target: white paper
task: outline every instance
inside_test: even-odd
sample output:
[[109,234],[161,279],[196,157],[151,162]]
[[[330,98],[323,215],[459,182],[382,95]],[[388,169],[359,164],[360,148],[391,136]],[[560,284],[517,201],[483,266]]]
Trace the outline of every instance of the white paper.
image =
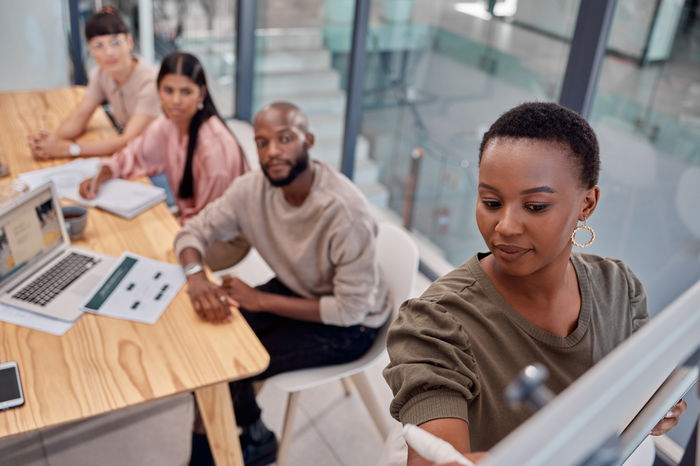
[[72,194],[77,195],[79,184],[84,180],[92,177],[96,174],[100,164],[100,158],[89,158],[76,160],[66,164],[28,172],[19,175],[19,179],[28,185],[32,189],[49,181],[53,181],[60,197],[67,197]]
[[88,200],[79,195],[77,188],[71,192],[66,192],[64,197],[79,203],[93,207],[95,206],[116,214],[126,218],[131,218],[151,206],[166,199],[165,190],[155,186],[137,182],[132,182],[121,179],[110,179],[101,184],[96,198],[92,200]]
[[126,252],[119,258],[92,292],[81,308],[85,311],[100,315],[154,324],[184,284],[185,276],[180,266],[150,259],[131,253]]
[[20,309],[15,307],[0,303],[0,321],[11,323],[16,325],[30,328],[55,335],[62,335],[73,326],[76,322],[65,321],[49,317]]

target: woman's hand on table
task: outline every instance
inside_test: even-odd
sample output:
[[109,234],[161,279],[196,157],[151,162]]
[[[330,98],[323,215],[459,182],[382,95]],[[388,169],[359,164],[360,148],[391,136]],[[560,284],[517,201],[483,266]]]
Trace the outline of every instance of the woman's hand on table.
[[68,148],[71,143],[71,141],[58,138],[51,132],[44,130],[40,130],[37,134],[28,136],[28,144],[33,155],[36,159],[43,160],[47,160],[56,157],[68,155]]
[[203,272],[188,277],[188,293],[196,313],[203,319],[210,322],[230,322],[232,315],[230,309],[231,306],[238,307],[238,303],[230,297],[224,289],[216,285],[210,281]]
[[97,175],[95,177],[89,178],[80,183],[79,188],[79,194],[86,199],[94,199],[99,191],[99,188],[104,181],[112,178],[112,174],[111,169],[107,166],[101,165]]

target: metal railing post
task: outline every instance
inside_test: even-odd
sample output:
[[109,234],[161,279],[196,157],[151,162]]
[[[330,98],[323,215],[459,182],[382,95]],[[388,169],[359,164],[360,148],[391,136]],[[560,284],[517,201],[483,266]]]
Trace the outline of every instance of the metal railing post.
[[608,34],[616,1],[612,0],[587,0],[580,3],[576,24],[570,47],[568,59],[560,96],[559,103],[575,111],[586,118],[589,116],[607,43]]
[[404,194],[403,211],[403,226],[408,230],[412,229],[413,219],[413,215],[418,177],[422,160],[425,155],[425,149],[416,146],[411,152],[411,160],[410,169]]
[[366,62],[366,42],[367,38],[370,6],[370,0],[356,0],[353,27],[352,45],[350,57],[347,96],[346,100],[345,121],[340,171],[352,180],[354,175],[356,142],[360,131],[362,116],[362,107]]
[[151,64],[155,64],[154,28],[153,0],[138,0],[138,7],[139,41],[140,56],[147,62]]
[[82,49],[80,23],[79,10],[79,0],[69,0],[70,39],[70,51],[73,68],[73,76],[74,84],[79,85],[83,85],[87,84],[87,77],[82,56]]
[[254,75],[254,64],[256,48],[256,39],[255,35],[256,25],[256,0],[238,0],[236,14],[235,50],[236,55],[234,72],[235,76],[234,117],[240,120],[251,121],[253,109]]

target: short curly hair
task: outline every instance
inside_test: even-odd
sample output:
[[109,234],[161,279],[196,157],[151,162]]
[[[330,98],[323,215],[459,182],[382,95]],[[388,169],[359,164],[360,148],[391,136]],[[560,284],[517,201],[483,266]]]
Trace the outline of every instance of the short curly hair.
[[600,168],[599,147],[596,136],[592,128],[584,118],[575,112],[555,103],[539,102],[526,102],[507,111],[496,120],[482,138],[479,150],[479,161],[480,163],[485,149],[493,139],[501,137],[518,139],[526,138],[558,142],[567,145],[571,150],[571,154],[580,168],[580,180],[583,187],[590,188],[597,186]]

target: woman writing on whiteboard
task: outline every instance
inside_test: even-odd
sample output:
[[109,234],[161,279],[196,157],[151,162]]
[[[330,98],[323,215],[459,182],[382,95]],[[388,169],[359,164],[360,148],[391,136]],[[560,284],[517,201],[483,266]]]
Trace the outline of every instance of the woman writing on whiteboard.
[[[574,246],[587,247],[596,237],[587,223],[599,203],[599,150],[595,133],[582,116],[553,103],[525,103],[506,112],[486,132],[480,145],[476,222],[489,252],[479,253],[431,285],[421,297],[404,303],[387,336],[390,362],[383,374],[395,394],[390,413],[402,423],[415,424],[446,441],[474,461],[526,420],[532,414],[525,409],[511,409],[505,401],[505,388],[527,366],[538,361],[550,371],[545,385],[557,395],[645,323],[648,319],[645,290],[638,278],[623,261],[571,251]],[[682,400],[657,424],[651,434],[660,435],[671,429],[687,406]],[[420,466],[432,464],[409,448],[407,465]]]

